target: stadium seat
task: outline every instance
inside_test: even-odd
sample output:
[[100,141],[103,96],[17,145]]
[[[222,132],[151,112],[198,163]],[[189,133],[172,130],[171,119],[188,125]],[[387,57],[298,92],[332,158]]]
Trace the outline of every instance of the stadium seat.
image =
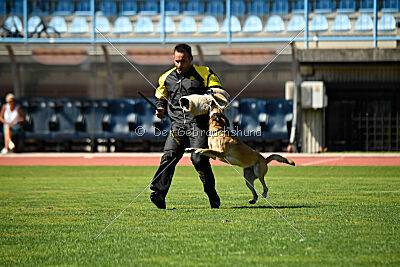
[[7,14],[7,5],[5,0],[0,0],[0,16],[3,16]]
[[53,6],[50,1],[46,0],[39,0],[35,3],[33,4],[32,9],[32,15],[46,16],[54,12],[53,7]]
[[212,16],[223,16],[224,14],[224,2],[220,0],[213,0],[209,2],[208,1],[207,7],[206,14]]
[[351,24],[350,20],[347,15],[341,14],[339,14],[335,19],[332,26],[331,31],[340,33],[349,32],[351,29]]
[[338,13],[354,13],[356,10],[356,1],[354,0],[341,0],[339,4],[339,8],[337,10]]
[[63,17],[59,16],[55,16],[50,20],[49,27],[47,30],[47,33],[57,33],[62,34],[67,32],[68,31],[66,22]]
[[265,112],[267,116],[266,129],[262,137],[268,139],[289,139],[289,130],[287,127],[288,122],[292,121],[292,101],[283,100],[279,99],[269,99],[265,101],[266,108],[265,106]]
[[241,16],[245,15],[246,11],[245,4],[243,0],[233,0],[231,3],[231,15],[237,16]]
[[[231,16],[231,33],[237,33],[241,31],[241,25],[239,19],[235,16]],[[221,32],[223,33],[227,33],[228,31],[228,18],[225,18],[223,24]]]
[[13,34],[18,33],[23,33],[23,26],[21,21],[19,17],[17,16],[8,16],[4,23],[4,29],[5,29],[11,33]]
[[185,15],[189,15],[194,16],[199,15],[204,13],[204,3],[199,1],[200,0],[189,0],[183,13]]
[[146,17],[142,17],[138,19],[134,28],[134,33],[137,34],[149,34],[153,32],[154,30],[153,24],[150,18]]
[[144,5],[141,11],[140,12],[141,15],[146,15],[150,16],[157,15],[159,12],[159,7],[158,2],[154,1],[145,1]]
[[361,15],[360,15],[356,22],[354,27],[354,31],[359,32],[365,32],[372,31],[373,27],[373,22],[370,16],[365,14]]
[[249,15],[263,16],[269,13],[269,6],[265,1],[261,0],[255,0],[251,3],[251,7],[250,10]]
[[109,0],[105,0],[100,3],[99,11],[96,12],[97,15],[103,15],[108,17],[117,15],[117,6],[115,1]]
[[[165,17],[165,33],[169,33],[170,34],[175,32],[175,24],[171,17]],[[161,20],[160,18],[156,31],[156,33],[162,33],[163,29],[161,24]]]
[[361,5],[359,11],[361,13],[373,13],[374,9],[373,10],[374,6],[374,0],[363,0],[361,3]]
[[314,11],[315,13],[324,14],[330,13],[335,9],[333,4],[331,0],[319,0],[317,3],[317,5]]
[[74,17],[71,23],[70,30],[68,31],[72,34],[81,34],[79,35],[87,34],[89,31],[89,27],[87,22],[85,18],[83,17]]
[[219,30],[219,26],[218,22],[216,18],[212,16],[207,16],[202,19],[202,20],[199,32],[203,34],[210,34],[217,33]]
[[67,16],[73,13],[74,9],[74,6],[72,2],[68,0],[62,0],[60,1],[59,1],[56,7],[56,9],[54,13],[54,15],[63,16]]
[[14,2],[11,2],[11,7],[9,15],[22,16],[23,14],[23,0],[14,0]]
[[285,30],[285,26],[283,21],[281,17],[277,15],[272,15],[268,20],[266,24],[265,31],[265,32],[270,33],[279,33],[284,31]]
[[390,14],[384,14],[380,19],[378,23],[378,31],[384,32],[388,32],[395,31],[396,29],[396,21],[394,17]]
[[240,134],[239,138],[244,139],[254,139],[256,136],[253,134],[257,131],[261,131],[261,127],[258,120],[259,114],[265,113],[265,100],[253,99],[252,97],[247,99],[240,99],[239,110],[240,117],[239,126]]
[[289,22],[288,26],[287,27],[287,32],[293,33],[294,32],[298,32],[302,31],[305,27],[305,21],[303,17],[304,16],[298,15],[293,15]]
[[110,118],[110,126],[109,131],[111,132],[111,136],[116,139],[121,139],[134,138],[136,133],[130,131],[128,122],[127,118],[132,116],[135,112],[135,101],[132,99],[123,99],[119,100],[119,99],[109,101],[109,109],[111,117]]
[[80,0],[82,1],[78,2],[76,12],[75,10],[75,15],[80,16],[88,16],[92,13],[91,12],[90,0]]
[[132,16],[137,14],[138,10],[137,4],[136,1],[132,0],[126,0],[122,2],[121,1],[120,10],[120,15],[125,16]]
[[[293,14],[304,14],[304,0],[297,0],[294,7],[292,11]],[[309,1],[308,10],[309,13],[313,12],[312,11],[311,1]]]
[[43,25],[39,16],[33,16],[28,19],[28,33],[32,34],[33,33],[37,33],[43,30]]
[[316,15],[312,20],[309,28],[311,32],[319,33],[324,32],[328,30],[328,22],[326,18],[322,15]]
[[113,33],[116,34],[128,34],[133,32],[133,30],[131,22],[128,17],[124,16],[120,16],[122,17],[119,17],[115,20],[113,28]]
[[22,100],[22,106],[26,112],[27,117],[29,117],[28,126],[25,130],[25,138],[30,139],[41,140],[50,139],[51,135],[48,125],[51,115],[52,115],[51,110],[48,106],[48,102],[42,99],[35,100]]
[[178,1],[174,0],[168,0],[170,1],[166,1],[165,10],[166,15],[172,16],[177,15],[180,13],[180,5]]
[[272,14],[281,15],[287,15],[289,12],[289,5],[287,1],[288,0],[275,0],[272,6],[271,12]]
[[[164,139],[167,137],[160,134],[155,135],[156,131],[156,125],[159,130],[164,130],[169,128],[170,123],[168,119],[165,122],[155,117],[154,112],[151,107],[149,103],[148,103],[143,99],[135,99],[134,108],[134,113],[136,114],[136,118],[132,116],[136,121],[136,126],[141,126],[143,130],[144,128],[145,134],[138,138],[143,139]],[[150,99],[150,101],[154,102],[154,99]],[[138,137],[136,134],[134,137]],[[156,132],[159,133],[159,131]]]
[[380,10],[384,13],[398,13],[400,8],[400,1],[398,0],[385,0],[383,6],[382,10]]
[[243,33],[258,33],[262,31],[263,29],[263,25],[261,20],[258,16],[252,15],[245,20],[243,28]]
[[183,34],[193,34],[193,33],[197,32],[197,25],[193,17],[187,16],[185,16],[181,21],[179,24],[178,29],[178,33]]
[[111,28],[109,20],[104,16],[97,16],[95,19],[95,27],[97,28],[96,33],[97,31],[97,30],[104,34],[109,33],[111,32]]
[[[51,130],[51,134],[52,138],[56,139],[69,140],[74,140],[78,138],[77,131],[75,126],[75,122],[78,118],[80,114],[80,111],[76,104],[74,103],[75,101],[63,99],[59,99],[55,100],[51,100],[48,104],[50,109],[51,109],[52,117],[56,116],[57,120],[57,127]],[[81,117],[82,123],[81,128],[77,130],[83,131],[85,130],[85,126],[86,124],[83,117]]]

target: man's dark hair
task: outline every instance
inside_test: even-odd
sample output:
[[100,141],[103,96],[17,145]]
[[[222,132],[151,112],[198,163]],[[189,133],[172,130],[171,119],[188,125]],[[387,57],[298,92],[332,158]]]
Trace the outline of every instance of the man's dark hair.
[[191,47],[188,45],[184,43],[180,43],[182,44],[177,44],[174,49],[174,53],[177,52],[182,53],[186,53],[190,59],[191,56],[192,57]]

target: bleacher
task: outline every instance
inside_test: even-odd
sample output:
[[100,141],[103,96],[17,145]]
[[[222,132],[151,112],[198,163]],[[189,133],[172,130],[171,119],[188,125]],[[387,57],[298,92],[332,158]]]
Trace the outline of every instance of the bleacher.
[[[109,148],[111,144],[119,144],[118,150],[129,150],[129,143],[136,142],[142,143],[148,141],[155,144],[162,144],[169,132],[170,120],[163,121],[156,117],[151,106],[144,99],[125,99],[103,100],[34,98],[18,100],[26,116],[26,121],[24,125],[23,138],[27,147],[23,150],[30,151],[29,146],[36,145],[31,150],[51,150],[70,151],[73,144],[81,145],[77,150],[82,150],[84,146],[89,146],[91,150],[96,150],[99,143]],[[225,112],[230,122],[231,130],[242,139],[249,141],[264,139],[270,142],[286,143],[288,139],[288,133],[292,117],[292,102],[279,99],[243,99],[233,101],[231,108]],[[136,146],[134,150],[146,149],[141,146]],[[54,148],[54,143],[58,144],[58,148]]]
[[[54,38],[79,38],[84,39],[97,38],[98,33],[92,26],[92,17],[95,17],[95,28],[113,38],[139,41],[160,38],[163,33],[165,38],[191,38],[195,37],[204,38],[223,38],[229,33],[233,41],[237,38],[248,38],[250,42],[255,38],[289,37],[306,28],[311,36],[343,37],[372,36],[374,25],[374,0],[318,0],[308,1],[307,13],[309,25],[305,25],[304,0],[232,0],[229,9],[225,1],[217,0],[189,0],[179,1],[173,0],[157,1],[113,0],[95,0],[95,10],[91,9],[90,0],[61,0],[57,1],[43,0],[27,1],[27,13],[24,14],[24,0],[0,0],[0,13],[3,19],[3,30],[1,41],[5,42],[7,38],[24,37],[25,29],[23,23],[26,15],[28,39],[44,38],[43,32],[47,33]],[[400,5],[398,0],[377,1],[377,15],[378,35],[399,37],[399,15]]]

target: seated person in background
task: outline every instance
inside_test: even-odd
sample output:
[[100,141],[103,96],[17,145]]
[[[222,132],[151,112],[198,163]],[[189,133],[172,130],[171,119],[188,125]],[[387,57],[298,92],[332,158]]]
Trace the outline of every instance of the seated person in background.
[[16,104],[15,100],[15,96],[10,93],[6,95],[6,101],[7,103],[2,106],[0,120],[3,124],[4,142],[4,147],[1,151],[2,154],[5,154],[15,149],[15,145],[12,140],[13,135],[16,135],[21,129],[20,123],[25,120],[25,116],[20,106]]

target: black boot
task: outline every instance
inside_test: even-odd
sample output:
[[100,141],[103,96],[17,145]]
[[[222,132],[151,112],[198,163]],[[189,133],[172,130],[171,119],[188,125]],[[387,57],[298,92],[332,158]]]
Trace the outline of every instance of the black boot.
[[166,209],[166,205],[165,198],[164,194],[154,191],[153,191],[150,196],[151,201],[160,209]]
[[211,190],[210,192],[206,192],[209,198],[209,200],[211,208],[216,208],[216,209],[220,207],[220,199],[215,189]]

